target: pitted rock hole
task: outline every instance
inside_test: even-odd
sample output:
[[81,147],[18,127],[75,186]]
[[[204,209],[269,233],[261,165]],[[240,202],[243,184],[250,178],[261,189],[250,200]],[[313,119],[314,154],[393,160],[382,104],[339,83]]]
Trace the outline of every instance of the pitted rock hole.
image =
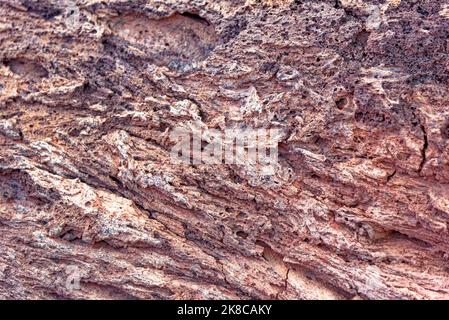
[[40,79],[48,77],[48,71],[40,64],[36,62],[25,59],[12,59],[4,62],[10,69],[14,73],[25,78],[30,79],[40,80]]
[[113,20],[111,24],[111,29],[115,35],[131,43],[145,47],[145,52],[153,59],[156,64],[167,65],[185,64],[204,60],[213,49],[217,42],[217,36],[213,27],[205,20],[200,17],[193,14],[175,14],[169,17],[158,20],[154,20],[140,14],[126,14]]

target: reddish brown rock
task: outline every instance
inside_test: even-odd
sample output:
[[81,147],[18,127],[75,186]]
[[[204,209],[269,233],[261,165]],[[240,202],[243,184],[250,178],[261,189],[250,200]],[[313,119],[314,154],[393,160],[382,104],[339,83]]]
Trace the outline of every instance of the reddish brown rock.
[[[41,0],[8,0],[0,2],[0,297],[4,299],[126,299],[251,299],[449,299],[449,146],[449,7],[444,0],[213,1]],[[170,131],[177,127],[225,130],[229,128],[281,129],[276,175],[263,175],[243,165],[184,164],[171,161]]]

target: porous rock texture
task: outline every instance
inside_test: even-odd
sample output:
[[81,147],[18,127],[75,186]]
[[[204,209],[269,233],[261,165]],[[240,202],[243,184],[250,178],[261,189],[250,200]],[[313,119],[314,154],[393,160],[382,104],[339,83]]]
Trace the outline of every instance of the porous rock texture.
[[[449,57],[449,3],[445,0],[110,0],[0,0],[0,298],[7,299],[449,299]],[[179,126],[189,128],[199,124],[204,130],[248,127],[282,129],[276,175],[262,175],[241,165],[176,164],[170,157],[170,130]],[[66,285],[72,269],[80,273],[79,289]]]

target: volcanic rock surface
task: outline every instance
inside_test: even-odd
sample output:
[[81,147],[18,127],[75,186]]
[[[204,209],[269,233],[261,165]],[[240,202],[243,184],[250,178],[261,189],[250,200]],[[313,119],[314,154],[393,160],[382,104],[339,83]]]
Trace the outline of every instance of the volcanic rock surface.
[[[218,0],[108,0],[1,0],[0,13],[0,299],[449,299],[449,3],[444,0]],[[180,126],[205,130],[235,128],[280,129],[276,174],[267,176],[242,165],[215,165],[178,163],[171,160],[171,130]]]

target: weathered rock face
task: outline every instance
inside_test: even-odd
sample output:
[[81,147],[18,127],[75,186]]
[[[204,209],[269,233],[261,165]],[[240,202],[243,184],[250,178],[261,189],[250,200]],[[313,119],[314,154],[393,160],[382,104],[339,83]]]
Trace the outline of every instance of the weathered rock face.
[[[209,299],[235,298],[292,299],[376,299],[449,298],[449,4],[443,0],[338,0],[316,1],[262,0],[192,1],[2,0],[0,8],[0,297],[24,299],[80,298]],[[174,143],[169,137],[172,129],[181,126],[221,130],[228,128],[275,128],[282,131],[275,175],[263,175],[242,165],[193,165],[174,162],[169,154]]]

